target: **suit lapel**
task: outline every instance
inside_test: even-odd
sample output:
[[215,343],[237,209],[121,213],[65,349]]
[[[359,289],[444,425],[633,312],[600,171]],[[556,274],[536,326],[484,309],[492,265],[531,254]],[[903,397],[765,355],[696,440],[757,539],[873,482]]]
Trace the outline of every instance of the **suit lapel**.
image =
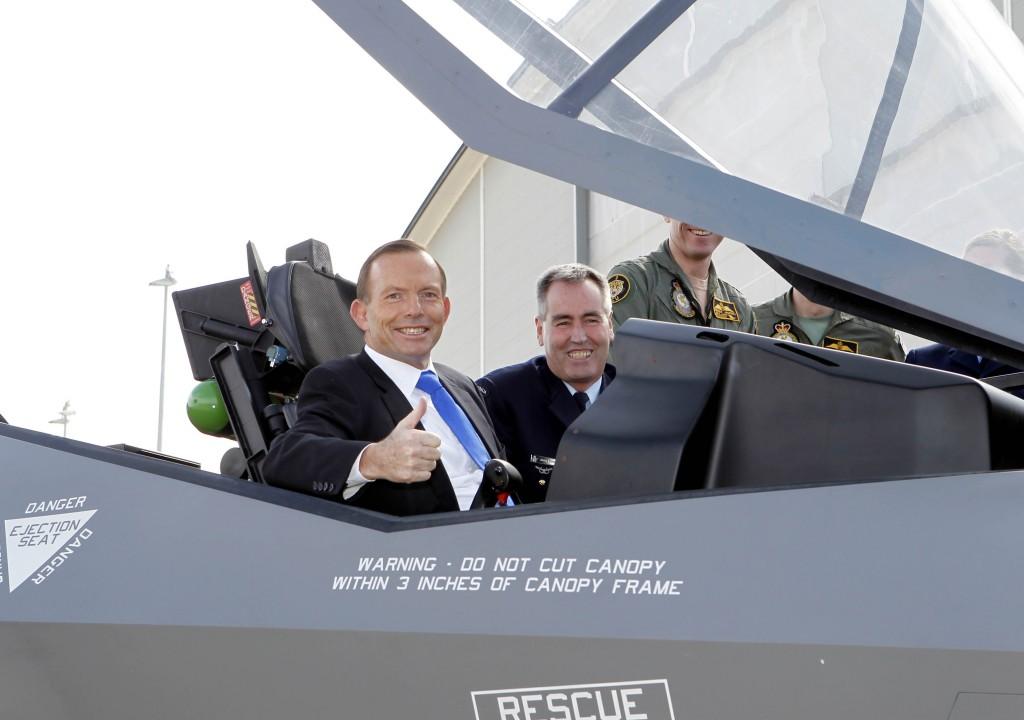
[[568,427],[580,414],[579,408],[563,381],[553,374],[547,366],[546,361],[538,362],[538,369],[544,381],[548,394],[549,403],[548,408],[564,427]]
[[602,383],[599,392],[599,394],[604,392],[615,377],[615,369],[613,366],[606,364],[605,367],[602,378]]
[[498,445],[491,423],[473,397],[456,382],[447,368],[435,365],[439,380],[455,401],[465,413],[491,457],[499,457],[497,450]]
[[[381,398],[395,425],[413,410],[407,399],[401,391],[387,375],[363,350],[357,357],[357,361],[361,367],[377,386],[381,394]],[[422,424],[417,424],[418,429],[423,429]]]

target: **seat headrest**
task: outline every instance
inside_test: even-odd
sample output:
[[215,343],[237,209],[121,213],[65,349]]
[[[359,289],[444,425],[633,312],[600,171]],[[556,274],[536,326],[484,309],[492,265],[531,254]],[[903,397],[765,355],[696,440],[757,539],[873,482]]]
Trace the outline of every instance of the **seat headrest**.
[[349,307],[357,294],[355,284],[339,276],[320,272],[305,262],[291,262],[270,269],[267,278],[267,317],[271,322],[270,331],[290,352],[293,360],[300,368],[306,371],[324,362],[359,352],[363,345],[363,334],[349,316]]

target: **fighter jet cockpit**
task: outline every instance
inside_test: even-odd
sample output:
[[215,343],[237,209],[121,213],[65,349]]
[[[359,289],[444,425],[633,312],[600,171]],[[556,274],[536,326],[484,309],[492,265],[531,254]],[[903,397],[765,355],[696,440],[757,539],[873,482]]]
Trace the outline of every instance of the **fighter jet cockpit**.
[[[304,381],[362,348],[366,337],[348,314],[360,274],[334,237],[299,228],[287,252],[261,255],[249,238],[209,234],[237,247],[237,270],[169,294],[196,389],[187,404],[195,431],[235,441],[217,472],[0,422],[0,494],[5,534],[0,554],[0,686],[7,718],[349,717],[501,720],[725,718],[771,720],[890,718],[1004,719],[1024,717],[1024,521],[1024,261],[1024,48],[1009,22],[1017,0],[315,0],[315,33],[353,41],[464,142],[399,242],[430,274],[429,301],[448,324],[387,326],[390,338],[429,346],[414,387],[436,366],[456,368],[468,396],[487,373],[538,352],[544,296],[531,284],[547,266],[577,261],[601,275],[665,242],[666,221],[725,236],[714,266],[756,304],[791,288],[819,305],[884,326],[913,353],[934,346],[1007,372],[973,375],[858,353],[856,343],[800,343],[783,323],[764,334],[634,316],[616,321],[608,356],[617,374],[596,398],[567,390],[578,414],[542,463],[549,473],[544,502],[513,503],[517,468],[466,473],[494,491],[483,505],[399,515],[356,506],[344,493],[359,463],[307,493],[269,482],[280,441],[301,436]],[[208,4],[151,18],[150,34],[133,32],[147,11],[108,10],[133,44],[104,50],[103,73],[133,69],[116,94],[201,127],[244,95],[293,111],[276,118],[288,143],[308,127],[303,93],[343,93],[345,115],[381,118],[375,92],[352,93],[353,65],[338,62],[336,85],[290,81],[291,98],[277,97],[260,76],[238,98],[224,89],[254,56],[234,56],[198,17],[213,11]],[[102,229],[115,211],[172,217],[190,192],[225,224],[238,219],[199,185],[208,154],[171,142],[190,174],[165,197],[148,186],[149,146],[172,140],[129,115],[122,126],[136,163],[127,174],[153,206],[118,197],[110,208],[85,208],[50,197],[69,167],[63,154],[35,156],[16,184],[42,188],[38,216],[63,213]],[[158,86],[196,59],[180,52],[198,25],[225,64],[198,111],[175,114]],[[111,120],[90,105],[110,100],[83,85],[41,124],[48,144],[81,119]],[[269,54],[279,25],[248,23],[255,14],[293,4],[239,4],[229,10]],[[76,309],[56,321],[134,334],[135,323]],[[255,133],[237,148],[245,173],[261,176],[265,138]],[[172,48],[157,67],[128,63],[156,36]],[[109,147],[91,134],[69,135],[95,149],[81,176],[91,182]],[[411,434],[428,405],[419,397],[387,426]],[[41,344],[19,353],[10,379],[26,384],[28,360],[57,352]],[[347,198],[327,191],[303,206],[345,214]],[[659,301],[669,316],[697,311],[672,287]],[[70,355],[100,354],[111,367],[136,359],[92,343]],[[384,142],[372,158],[397,176],[404,159]],[[42,84],[8,113],[13,117],[54,91]],[[740,303],[723,302],[723,318],[738,322]],[[67,42],[80,30],[59,11]],[[54,74],[78,69],[55,55]],[[358,192],[388,193],[357,177]],[[365,472],[362,492],[387,474]],[[621,280],[608,299],[629,292]]]
[[[717,229],[750,248],[771,269],[815,301],[895,327],[902,332],[1017,366],[1024,365],[1024,322],[1016,310],[1024,261],[1015,235],[971,249],[969,241],[990,228],[1024,228],[1024,212],[1014,193],[1024,166],[1024,100],[1011,68],[1024,68],[1024,51],[996,14],[951,3],[778,3],[658,2],[547,4],[459,0],[445,3],[394,3],[367,15],[344,3],[322,3],[323,8],[477,150],[635,205]],[[620,380],[562,439],[548,502],[620,501],[675,491],[702,492],[869,480],[1023,468],[1024,450],[1013,440],[1024,426],[1024,402],[1003,390],[1022,386],[1018,374],[988,382],[763,338],[634,320],[621,327],[614,352]],[[250,244],[247,277],[174,295],[196,380],[217,380],[229,414],[207,431],[237,436],[234,473],[260,482],[262,460],[274,436],[287,431],[302,374],[324,359],[358,351],[362,340],[344,312],[354,293],[352,282],[333,275],[327,247],[311,240],[290,249],[286,264],[267,272]],[[418,40],[410,46],[375,42],[384,25]],[[609,254],[596,238],[587,249],[590,257]],[[298,290],[307,275],[321,290]],[[411,46],[432,62],[415,62]]]

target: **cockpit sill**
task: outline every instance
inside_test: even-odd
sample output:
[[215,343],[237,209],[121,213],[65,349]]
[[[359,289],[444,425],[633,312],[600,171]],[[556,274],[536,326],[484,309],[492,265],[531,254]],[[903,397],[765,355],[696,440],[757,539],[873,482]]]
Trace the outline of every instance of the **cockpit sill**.
[[771,492],[810,491],[842,486],[923,481],[934,478],[988,476],[1019,474],[1024,483],[1024,470],[1009,470],[888,477],[869,477],[852,480],[756,487],[709,488],[633,496],[607,497],[567,501],[551,501],[508,508],[493,508],[407,517],[392,516],[294,492],[208,472],[177,463],[4,424],[0,424],[0,438],[29,443],[65,453],[203,487],[385,533],[574,512],[612,507],[637,506],[655,503],[684,502],[701,498]]

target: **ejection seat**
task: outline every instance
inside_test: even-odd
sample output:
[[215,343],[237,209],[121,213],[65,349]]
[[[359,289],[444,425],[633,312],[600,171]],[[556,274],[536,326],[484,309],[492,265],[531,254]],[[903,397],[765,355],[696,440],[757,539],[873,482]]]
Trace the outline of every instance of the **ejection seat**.
[[[286,249],[286,262],[266,271],[252,242],[247,245],[249,277],[175,294],[175,303],[196,379],[215,378],[223,397],[233,435],[237,439],[247,477],[252,481],[263,483],[262,465],[273,437],[287,430],[294,421],[294,400],[306,372],[323,362],[357,352],[362,346],[362,334],[349,317],[348,308],[355,296],[355,284],[333,273],[329,249],[324,243],[311,239]],[[240,288],[244,315],[237,307]],[[223,469],[233,464],[222,461]],[[234,463],[240,471],[242,462]]]
[[262,465],[273,438],[288,429],[294,423],[294,400],[305,373],[321,363],[360,351],[363,335],[350,318],[348,309],[356,294],[354,283],[333,273],[329,249],[324,243],[311,239],[286,249],[286,263],[266,271],[252,242],[247,244],[249,273],[263,325],[275,341],[261,357],[238,347],[226,344],[210,359],[214,374],[224,396],[233,430],[245,459],[249,478],[263,483]]
[[[294,424],[295,400],[304,375],[319,364],[360,351],[364,337],[347,312],[357,293],[355,284],[333,273],[328,246],[311,239],[287,249],[285,263],[266,271],[252,243],[247,246],[249,277],[175,293],[175,304],[197,381],[215,377],[226,408],[232,434],[240,444],[221,463],[222,473],[265,483],[262,468],[272,440]],[[521,477],[516,467],[495,458],[484,466],[483,505],[506,504],[506,496],[517,502]],[[210,343],[216,343],[214,353],[209,353]]]
[[324,362],[360,351],[364,336],[349,316],[349,307],[356,296],[355,283],[334,274],[329,249],[324,243],[310,239],[286,250],[286,264],[271,268],[265,275],[255,248],[249,243],[250,277],[256,274],[263,278],[264,296],[262,309],[270,332],[289,353],[289,358],[303,373]]

